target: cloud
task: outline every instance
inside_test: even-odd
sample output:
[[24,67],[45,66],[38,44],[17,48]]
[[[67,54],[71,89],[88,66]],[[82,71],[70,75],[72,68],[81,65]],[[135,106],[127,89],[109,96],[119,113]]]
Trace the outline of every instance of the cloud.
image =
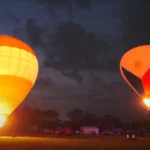
[[37,1],[38,1],[39,4],[43,6],[44,5],[47,11],[54,17],[59,17],[60,10],[64,12],[65,12],[66,15],[69,15],[70,18],[75,18],[76,16],[76,12],[79,11],[85,11],[90,9],[91,11],[91,8],[95,5],[100,5],[104,3],[111,2],[108,0],[38,0],[36,1],[35,1],[37,5]]
[[[98,56],[101,52],[101,54],[107,50],[109,46],[107,42],[102,40],[103,39],[98,39],[95,33],[87,32],[81,25],[71,22],[66,22],[68,23],[61,24],[59,25],[53,38],[52,44],[56,47],[59,54],[60,59],[59,60],[57,63],[58,67],[62,69],[75,69],[79,70],[90,69],[92,68],[95,69],[99,68],[100,64],[98,64]],[[52,65],[54,64],[49,64]]]
[[75,80],[75,82],[76,80],[78,84],[81,84],[83,80],[81,76],[80,75],[79,71],[77,71],[73,69],[74,70],[63,70],[61,71],[62,75],[67,76]]
[[[13,30],[13,34],[28,43],[35,51],[40,61],[40,66],[43,68],[53,68],[59,70],[64,76],[69,77],[76,81],[80,84],[83,82],[83,78],[80,74],[80,71],[84,70],[88,70],[92,69],[93,71],[97,70],[106,71],[119,71],[119,59],[120,59],[114,50],[116,48],[111,42],[104,34],[100,35],[101,32],[90,32],[84,28],[81,24],[74,22],[68,22],[62,21],[65,23],[57,24],[52,32],[43,26],[50,26],[50,21],[44,22],[44,23],[37,19],[31,18],[27,20],[24,28],[17,28]],[[40,3],[42,8],[42,4],[46,6],[51,6],[58,12],[60,7],[66,8],[72,4],[69,0],[58,1],[48,0],[42,1],[38,0]],[[74,0],[73,5],[77,5],[83,8],[88,8],[93,7],[93,3],[101,3],[105,1],[101,0],[101,1],[96,0],[92,1],[90,0],[86,1]],[[36,4],[38,4],[36,0]],[[42,55],[42,60],[41,58]]]
[[149,36],[150,34],[150,27],[149,29],[150,23],[149,19],[150,7],[150,1],[146,0],[134,0],[130,1],[128,0],[126,1],[122,1],[121,6],[120,6],[122,9],[121,15],[122,23],[121,27],[123,34],[123,38],[122,43],[123,43],[126,50],[127,50],[136,46],[142,45],[145,44],[150,44]]
[[[119,63],[120,59],[117,52],[113,50],[115,47],[111,42],[107,40],[107,36],[103,35],[104,36],[98,35],[94,32],[90,32],[83,27],[79,24],[74,22],[65,22],[60,24],[56,26],[55,30],[52,32],[48,31],[41,23],[39,20],[33,18],[31,19],[27,19],[26,23],[24,28],[17,28],[13,30],[13,34],[29,44],[35,51],[38,57],[40,64],[40,70],[46,68],[53,68],[60,71],[62,75],[70,78],[74,80],[79,84],[83,84],[84,76],[81,75],[81,71],[86,71],[91,70],[94,72],[99,70],[104,71],[112,71],[114,72],[119,71]],[[100,86],[102,81],[99,81],[100,79],[94,75],[91,74],[90,77],[95,85]],[[51,1],[45,1],[45,3],[55,3],[56,6],[63,5],[67,5],[68,1],[64,1],[58,2],[60,1],[55,2],[50,0]],[[81,1],[74,1],[75,3],[83,6],[85,2],[81,3]],[[91,1],[87,1],[87,5],[91,5]]]
[[75,5],[81,9],[87,9],[91,7],[91,2],[93,1],[89,0],[72,0],[74,1],[66,0],[43,0],[45,1],[41,0],[38,0],[38,1],[40,4],[44,4],[46,7],[48,12],[49,11],[53,16],[57,15],[55,13],[57,10],[58,8],[60,8],[58,9],[63,8],[72,18],[74,9],[73,5]]
[[[24,41],[31,46],[37,55],[40,65],[40,69],[36,84],[25,101],[33,106],[45,109],[51,108],[58,109],[64,116],[64,110],[67,114],[67,111],[77,107],[99,113],[114,112],[119,114],[121,108],[129,108],[124,111],[128,111],[129,116],[134,111],[132,108],[137,104],[136,100],[130,96],[132,91],[121,78],[119,72],[119,61],[123,52],[123,47],[120,46],[121,33],[118,27],[120,23],[118,3],[117,5],[115,0],[115,2],[103,0],[104,4],[100,5],[100,0],[85,1],[77,0],[74,3],[69,0],[52,1],[45,0],[40,3],[36,2],[40,0],[31,1],[27,0],[16,2],[16,5],[9,5],[8,2],[4,1],[7,8],[2,6],[1,9],[1,33],[6,33],[12,35],[12,28],[14,36]],[[52,17],[48,11],[52,11],[56,17]],[[6,12],[9,10],[8,16]],[[114,11],[112,17],[112,11]]]
[[39,77],[36,82],[36,84],[35,84],[38,89],[38,85],[41,89],[42,87],[47,88],[51,87],[53,83],[52,82],[51,78],[50,77],[44,78]]
[[40,46],[44,46],[44,44],[41,38],[44,33],[44,30],[37,24],[37,20],[33,19],[28,19],[25,26],[25,30],[28,36],[28,38],[32,45],[34,45],[36,47]]
[[[62,71],[63,75],[69,76],[75,79],[80,82],[82,81],[80,74],[79,76],[79,71],[92,69],[93,70],[99,70],[99,69],[103,70],[107,70],[117,68],[118,70],[118,61],[111,53],[111,59],[108,50],[110,47],[109,43],[103,40],[98,38],[95,33],[91,32],[87,32],[81,25],[71,22],[66,22],[68,23],[61,24],[57,27],[56,32],[52,38],[52,43],[55,48],[55,51],[57,51],[57,56],[58,54],[59,58],[57,61],[53,61],[49,62],[47,59],[45,63],[46,67],[53,67]],[[98,60],[100,55],[104,56],[102,60]]]
[[[42,51],[45,55],[45,58],[41,60],[45,61],[44,62],[44,67],[49,68],[54,68],[60,70],[63,75],[70,77],[75,80],[79,83],[82,83],[82,78],[80,75],[79,71],[92,69],[93,70],[113,70],[117,68],[118,70],[118,60],[114,55],[110,55],[108,49],[112,46],[106,41],[97,37],[95,33],[86,31],[80,24],[77,24],[73,22],[69,22],[60,24],[56,29],[56,32],[52,33],[47,32],[41,25],[39,25],[37,20],[35,19],[28,19],[27,21],[24,29],[18,29],[18,28],[13,30],[14,35],[19,36],[23,36],[23,34],[26,35],[27,40],[33,48],[33,49]],[[38,57],[41,58],[41,56]]]
[[21,23],[20,22],[20,19],[17,17],[9,13],[7,13],[6,16],[8,19],[17,24]]

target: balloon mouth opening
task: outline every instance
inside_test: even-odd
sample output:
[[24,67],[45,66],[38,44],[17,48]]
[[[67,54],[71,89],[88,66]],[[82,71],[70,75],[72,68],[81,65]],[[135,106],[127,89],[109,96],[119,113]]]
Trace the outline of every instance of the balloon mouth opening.
[[7,119],[7,115],[1,114],[0,115],[0,127],[2,127],[5,123]]
[[144,104],[146,105],[149,110],[150,108],[150,97],[145,97],[143,100]]

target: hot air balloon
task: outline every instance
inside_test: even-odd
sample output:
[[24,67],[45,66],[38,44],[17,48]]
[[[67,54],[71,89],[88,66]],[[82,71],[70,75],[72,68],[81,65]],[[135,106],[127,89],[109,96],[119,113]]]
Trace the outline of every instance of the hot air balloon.
[[17,107],[26,97],[34,85],[35,82],[38,74],[38,62],[36,56],[34,52],[28,45],[21,41],[13,37],[5,35],[0,35],[0,127],[4,123],[8,115],[12,113]]
[[143,99],[143,100],[149,111],[150,107],[150,45],[142,45],[144,46],[139,46],[132,49],[125,53],[121,59],[120,64],[120,71],[122,76],[129,86]]

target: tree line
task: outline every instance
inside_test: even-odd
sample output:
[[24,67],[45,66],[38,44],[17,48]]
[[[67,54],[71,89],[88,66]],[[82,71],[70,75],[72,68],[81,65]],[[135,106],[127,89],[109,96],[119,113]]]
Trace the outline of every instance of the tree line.
[[33,126],[37,126],[39,128],[48,128],[52,130],[54,130],[58,128],[59,127],[68,127],[72,129],[73,130],[78,130],[83,126],[93,126],[97,127],[102,130],[104,129],[119,128],[139,128],[150,127],[150,121],[148,120],[138,121],[127,124],[122,122],[121,119],[108,114],[102,117],[98,116],[91,112],[85,111],[79,108],[69,111],[67,115],[69,120],[60,120],[60,116],[59,112],[53,109],[50,109],[42,111],[41,110],[37,108],[25,107],[18,107],[8,118],[7,122],[5,123],[4,128],[11,130],[22,131],[26,131],[29,127]]

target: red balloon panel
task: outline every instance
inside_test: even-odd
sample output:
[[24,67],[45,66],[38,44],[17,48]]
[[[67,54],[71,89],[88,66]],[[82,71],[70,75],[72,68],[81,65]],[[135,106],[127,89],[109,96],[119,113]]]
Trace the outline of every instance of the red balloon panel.
[[142,80],[143,87],[146,95],[150,95],[150,69],[148,69],[148,71],[143,75]]

